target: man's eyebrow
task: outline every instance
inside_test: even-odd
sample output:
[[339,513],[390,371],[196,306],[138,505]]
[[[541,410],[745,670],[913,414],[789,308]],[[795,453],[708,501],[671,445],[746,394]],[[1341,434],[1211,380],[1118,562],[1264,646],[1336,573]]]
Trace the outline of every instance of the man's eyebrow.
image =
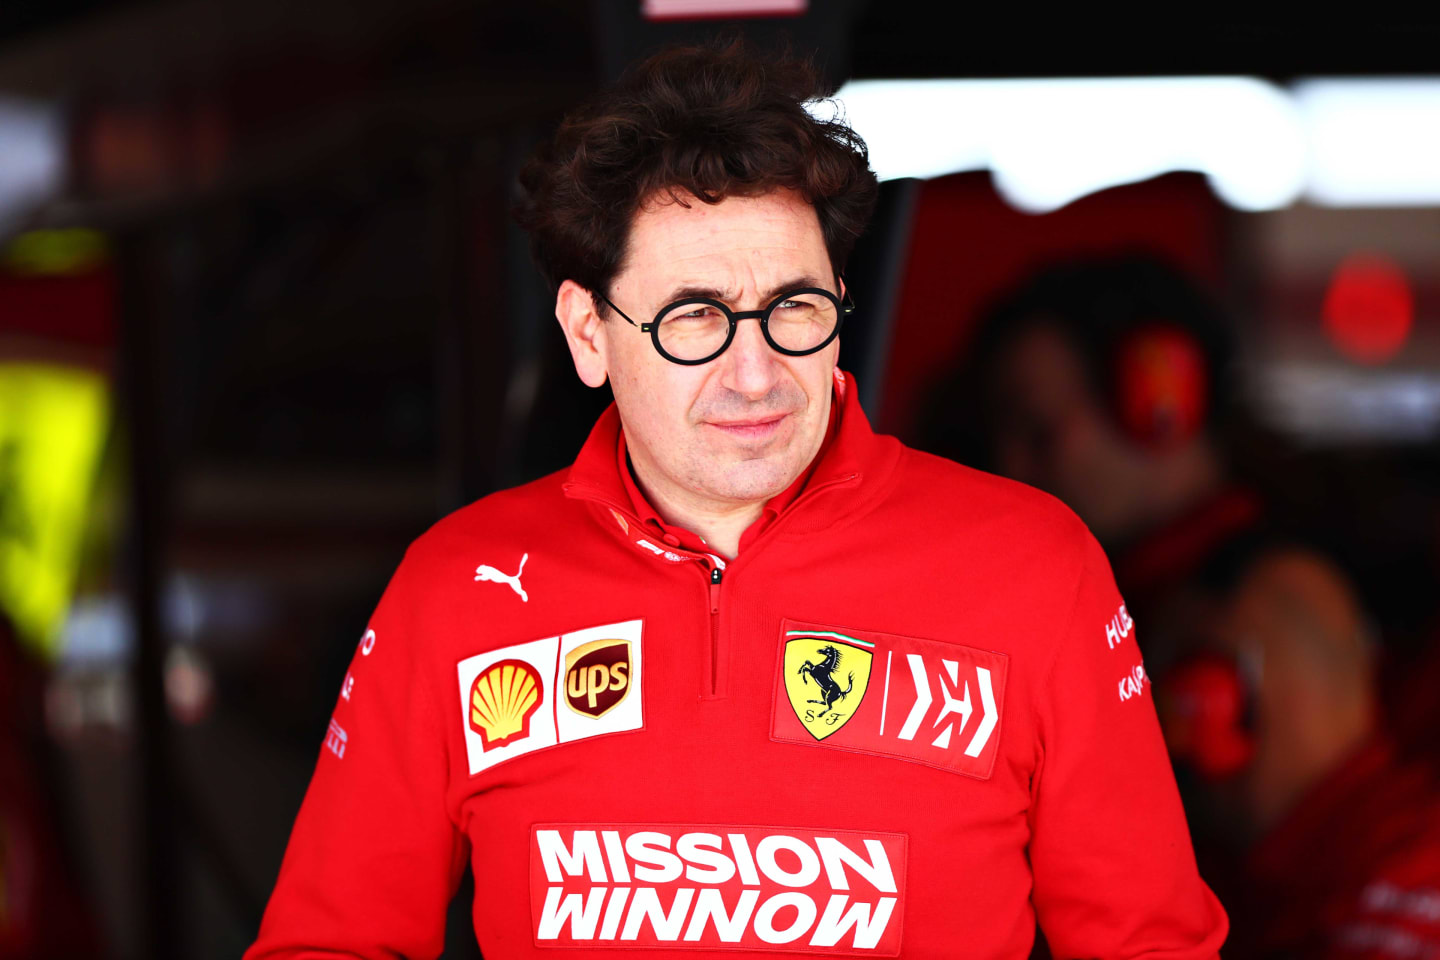
[[[682,300],[699,297],[717,300],[733,306],[735,302],[735,294],[733,290],[701,285],[683,285],[672,290],[661,302],[667,304]],[[814,277],[807,274],[793,277],[778,284],[763,293],[761,307],[767,305],[776,297],[786,292],[807,287],[814,288],[829,289],[827,285]]]

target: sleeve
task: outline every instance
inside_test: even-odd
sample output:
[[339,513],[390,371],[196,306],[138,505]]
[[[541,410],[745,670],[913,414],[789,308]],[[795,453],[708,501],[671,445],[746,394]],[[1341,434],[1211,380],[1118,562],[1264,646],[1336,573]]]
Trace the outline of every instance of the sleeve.
[[243,958],[434,958],[443,952],[445,917],[468,855],[468,844],[446,812],[448,750],[435,691],[423,660],[424,642],[417,629],[419,597],[409,585],[408,556],[389,584],[356,650],[344,680],[256,942]]
[[1081,573],[1070,616],[1039,694],[1038,717],[1039,757],[1032,785],[1030,858],[1034,877],[1033,900],[1041,927],[1056,958],[1215,958],[1228,930],[1228,920],[1217,899],[1199,877],[1190,838],[1131,621],[1115,586],[1107,560],[1092,536],[1086,531]]

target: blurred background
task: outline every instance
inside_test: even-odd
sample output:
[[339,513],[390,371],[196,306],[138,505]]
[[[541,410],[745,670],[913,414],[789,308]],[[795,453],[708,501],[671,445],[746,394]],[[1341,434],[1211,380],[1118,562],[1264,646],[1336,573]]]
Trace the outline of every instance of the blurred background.
[[[484,494],[566,466],[609,397],[575,381],[548,299],[506,210],[517,165],[566,108],[662,42],[729,31],[816,55],[850,117],[884,182],[877,216],[846,274],[860,310],[842,339],[842,358],[875,425],[907,442],[1050,490],[1077,510],[1106,545],[1134,622],[1177,771],[1202,868],[1237,923],[1229,956],[1440,956],[1440,810],[1432,772],[1440,726],[1436,601],[1440,554],[1440,28],[1330,20],[1227,23],[1197,10],[1173,12],[1184,23],[987,21],[913,0],[316,0],[9,0],[0,7],[0,957],[236,958],[254,936],[353,648],[406,544],[442,515]],[[463,886],[451,911],[447,957],[477,957]]]

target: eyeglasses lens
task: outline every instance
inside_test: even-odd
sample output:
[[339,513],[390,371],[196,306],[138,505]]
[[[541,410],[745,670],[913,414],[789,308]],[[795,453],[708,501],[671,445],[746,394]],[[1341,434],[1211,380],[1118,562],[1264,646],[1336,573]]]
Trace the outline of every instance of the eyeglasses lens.
[[659,321],[658,336],[660,345],[667,354],[679,360],[698,360],[712,355],[724,345],[729,333],[729,320],[723,311],[715,305],[701,302],[686,303],[682,302],[671,307]]
[[838,318],[837,304],[831,299],[816,293],[799,293],[787,297],[778,303],[771,312],[768,324],[769,334],[776,344],[785,349],[795,351],[805,351],[816,347],[823,343],[834,331]]
[[[658,338],[663,351],[678,360],[700,360],[712,356],[724,346],[729,335],[729,319],[723,310],[713,304],[701,302],[681,302],[670,307],[659,321]],[[786,350],[801,352],[817,347],[828,339],[836,327],[839,311],[835,301],[818,293],[796,293],[776,301],[770,312],[768,324],[769,335],[775,344]]]

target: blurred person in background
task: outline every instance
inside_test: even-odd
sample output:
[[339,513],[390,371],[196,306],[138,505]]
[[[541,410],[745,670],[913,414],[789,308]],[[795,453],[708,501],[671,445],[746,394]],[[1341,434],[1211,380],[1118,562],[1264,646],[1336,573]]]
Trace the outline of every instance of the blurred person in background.
[[1026,956],[1038,921],[1059,956],[1215,958],[1228,922],[1198,873],[1135,644],[1111,642],[1106,626],[1124,612],[1103,552],[1078,519],[1050,496],[909,449],[871,430],[849,377],[836,368],[840,322],[852,306],[843,268],[877,191],[863,144],[841,120],[817,120],[803,106],[822,92],[812,65],[734,44],[662,51],[567,117],[522,173],[521,210],[580,379],[615,394],[571,469],[483,499],[444,519],[410,547],[357,648],[251,958],[436,956],[443,940],[444,911],[468,860],[475,874],[474,927],[486,957],[538,956],[559,944],[610,957],[643,945],[708,957],[744,950],[895,956],[915,957]]
[[988,310],[956,371],[937,386],[921,430],[921,447],[1049,491],[1075,510],[1114,558],[1115,574],[1131,619],[1143,622],[1146,668],[1155,676],[1200,640],[1195,627],[1205,621],[1213,604],[1197,587],[1195,574],[1216,550],[1255,524],[1263,512],[1258,494],[1235,478],[1226,435],[1235,419],[1232,374],[1233,334],[1219,307],[1187,276],[1161,259],[1138,253],[1057,264],[1036,272]]
[[1199,772],[1217,805],[1231,806],[1243,868],[1228,902],[1237,922],[1227,955],[1262,960],[1286,957],[1363,958],[1440,956],[1440,785],[1428,757],[1410,755],[1395,740],[1377,684],[1379,641],[1352,579],[1320,550],[1259,534],[1237,543],[1211,573],[1224,598],[1211,651],[1179,665],[1156,694],[1163,724],[1176,761]]
[[[1206,647],[1222,602],[1202,575],[1231,544],[1242,542],[1263,517],[1261,497],[1237,478],[1232,448],[1238,413],[1234,399],[1232,330],[1217,304],[1178,268],[1150,254],[1139,252],[1060,262],[1037,270],[989,307],[952,373],[936,386],[921,429],[921,447],[1045,489],[1074,509],[1114,557],[1116,581],[1126,605],[1106,628],[1120,643],[1134,636],[1143,654],[1145,674],[1162,690],[1171,667]],[[1226,903],[1238,887],[1233,813],[1198,782],[1192,769],[1181,766],[1176,772],[1202,874]]]

